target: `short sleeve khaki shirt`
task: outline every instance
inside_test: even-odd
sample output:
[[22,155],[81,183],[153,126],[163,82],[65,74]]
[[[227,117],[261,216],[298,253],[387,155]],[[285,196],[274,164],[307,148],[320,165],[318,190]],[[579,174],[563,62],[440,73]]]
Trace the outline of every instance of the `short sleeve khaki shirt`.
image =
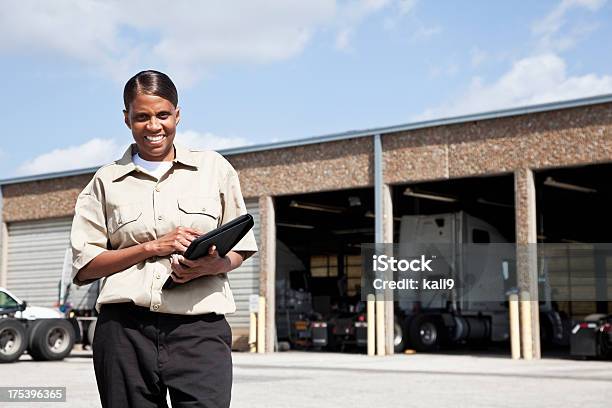
[[[215,151],[197,151],[189,150],[175,144],[175,158],[170,168],[159,180],[132,162],[132,155],[137,152],[137,146],[132,143],[120,160],[99,169],[77,199],[71,233],[71,243],[73,254],[73,282],[78,285],[92,283],[79,281],[76,276],[79,270],[104,251],[121,249],[156,239],[180,226],[197,228],[205,233],[245,213],[246,209],[241,192],[237,173],[226,159]],[[101,304],[108,303],[133,302],[157,312],[188,315],[210,313],[226,314],[235,312],[235,304],[226,273],[202,277],[170,290],[162,290],[162,286],[171,273],[170,256],[150,258],[125,270],[103,278],[96,306],[99,313]],[[233,251],[244,251],[248,257],[258,250],[251,230],[235,247]]]

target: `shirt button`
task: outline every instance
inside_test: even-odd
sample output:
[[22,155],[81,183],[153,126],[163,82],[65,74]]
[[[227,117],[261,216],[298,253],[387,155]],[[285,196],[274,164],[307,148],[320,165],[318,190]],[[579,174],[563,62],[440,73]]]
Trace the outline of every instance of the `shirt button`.
[[160,192],[160,190],[159,186],[156,186],[155,189],[156,192]]
[[156,279],[160,279],[161,277],[160,273],[156,273],[155,276]]
[[162,219],[163,221],[163,217],[164,216],[160,215],[156,218],[161,221]]
[[158,304],[154,304],[156,305],[153,305],[153,310],[158,310],[159,309],[159,305]]

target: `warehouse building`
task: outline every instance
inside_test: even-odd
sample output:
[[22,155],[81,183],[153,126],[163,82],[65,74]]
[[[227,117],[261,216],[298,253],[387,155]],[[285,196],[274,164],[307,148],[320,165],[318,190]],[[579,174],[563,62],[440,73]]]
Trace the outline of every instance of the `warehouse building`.
[[[343,281],[342,297],[358,296],[361,272],[360,244],[372,242],[398,242],[400,217],[407,215],[466,212],[494,226],[509,242],[612,242],[612,218],[607,214],[612,202],[612,95],[597,97],[333,135],[220,151],[238,171],[248,211],[255,216],[255,231],[260,251],[229,276],[239,311],[229,318],[237,345],[244,345],[249,329],[249,295],[264,296],[267,319],[265,325],[266,350],[274,351],[275,335],[286,323],[276,310],[280,292],[284,291],[293,271],[307,269],[318,291],[331,297],[338,296],[338,281]],[[0,270],[0,284],[34,305],[49,306],[56,303],[76,197],[97,169],[91,168],[2,180],[2,248]],[[596,311],[609,312],[609,304],[596,301],[562,305],[573,317]],[[536,358],[540,356],[538,305],[531,310],[529,338]],[[537,286],[527,264],[516,266],[520,289],[533,292]],[[385,305],[385,345],[388,354],[393,350],[393,303]]]

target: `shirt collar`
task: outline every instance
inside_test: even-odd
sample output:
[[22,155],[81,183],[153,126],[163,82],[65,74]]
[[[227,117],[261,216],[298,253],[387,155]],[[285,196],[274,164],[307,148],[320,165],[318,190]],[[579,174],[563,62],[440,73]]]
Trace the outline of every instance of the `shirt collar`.
[[175,158],[172,162],[178,162],[185,165],[196,168],[198,167],[198,162],[196,156],[193,152],[186,148],[178,144],[174,143],[175,151]]
[[[137,144],[132,143],[126,150],[121,158],[115,162],[117,168],[113,180],[114,181],[128,174],[136,169],[136,165],[132,162],[132,156],[138,152]],[[175,157],[172,162],[175,163],[179,163],[191,167],[197,168],[198,166],[195,155],[189,150],[175,143],[174,142]]]

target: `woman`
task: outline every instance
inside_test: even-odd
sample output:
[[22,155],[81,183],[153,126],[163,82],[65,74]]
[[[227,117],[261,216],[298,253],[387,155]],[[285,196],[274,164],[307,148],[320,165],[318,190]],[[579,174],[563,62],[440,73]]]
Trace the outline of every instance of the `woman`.
[[[223,314],[236,311],[226,274],[237,267],[257,250],[253,232],[248,233],[224,258],[212,246],[208,255],[194,261],[185,259],[182,254],[194,238],[223,224],[246,212],[236,171],[220,154],[210,151],[191,151],[174,144],[176,129],[180,119],[177,91],[169,77],[157,71],[142,71],[126,82],[124,93],[124,119],[135,141],[120,159],[99,169],[77,199],[71,235],[73,254],[73,282],[80,286],[103,278],[96,306],[99,313],[93,345],[94,370],[103,407],[165,407],[168,390],[173,407],[228,407],[230,402],[232,378],[231,347],[231,330]],[[171,289],[162,289],[167,278],[183,284]]]

